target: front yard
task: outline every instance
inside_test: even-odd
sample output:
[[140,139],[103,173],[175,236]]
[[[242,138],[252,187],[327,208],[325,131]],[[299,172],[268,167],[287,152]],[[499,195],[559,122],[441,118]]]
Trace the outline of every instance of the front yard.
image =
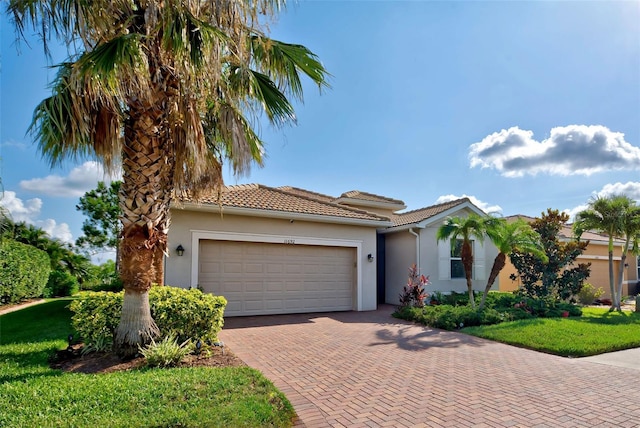
[[70,300],[51,301],[0,316],[0,409],[0,426],[76,427],[81,426],[141,427],[156,426],[207,427],[290,427],[295,413],[285,396],[257,371],[248,367],[224,367],[216,368],[194,367],[163,369],[140,368],[135,370],[96,374],[71,373],[52,369],[48,360],[55,351],[66,348],[71,314],[67,308]]

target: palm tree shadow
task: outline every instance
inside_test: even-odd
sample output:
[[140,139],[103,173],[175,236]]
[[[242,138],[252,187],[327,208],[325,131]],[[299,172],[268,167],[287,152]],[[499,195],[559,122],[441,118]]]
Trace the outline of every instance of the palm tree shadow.
[[394,329],[384,328],[377,331],[378,342],[370,343],[369,346],[376,346],[394,344],[399,348],[410,351],[419,351],[434,348],[455,348],[461,346],[482,346],[486,344],[486,340],[467,335],[460,333],[432,328],[424,327],[420,332],[416,333],[416,325],[409,325]]

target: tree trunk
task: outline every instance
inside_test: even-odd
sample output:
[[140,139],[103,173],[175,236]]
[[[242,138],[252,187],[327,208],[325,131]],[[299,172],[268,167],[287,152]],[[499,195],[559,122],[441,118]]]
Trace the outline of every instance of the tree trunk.
[[155,248],[154,261],[153,261],[155,276],[154,283],[159,286],[164,286],[164,259],[165,253],[164,248],[159,246]]
[[618,296],[617,296],[614,278],[613,257],[613,251],[611,243],[608,254],[609,268],[609,277],[610,289],[612,304],[610,311],[616,310],[620,310],[620,306],[618,302],[619,300]]
[[469,241],[464,240],[462,246],[461,253],[461,257],[465,273],[465,275],[468,291],[470,303],[471,307],[475,309],[475,301],[474,296],[472,279],[473,265],[473,257],[471,245]]
[[486,300],[488,293],[495,281],[499,273],[504,267],[506,264],[506,254],[501,252],[495,257],[493,265],[483,295],[479,308],[480,310],[484,308]]
[[618,282],[617,287],[618,291],[617,294],[618,298],[616,310],[621,311],[621,305],[622,291],[624,275],[625,265],[630,244],[630,236],[627,236],[625,244],[622,250],[621,258],[619,267],[618,272]]
[[121,273],[125,294],[121,321],[116,332],[115,347],[118,354],[125,357],[135,355],[140,347],[145,345],[160,332],[151,316],[147,293],[154,282],[163,275],[162,265],[157,262],[157,257],[166,249],[170,205],[173,195],[172,179],[175,166],[174,146],[167,133],[166,103],[170,103],[170,98],[158,90],[149,100],[131,100],[129,115],[125,123],[124,142],[122,153],[123,180],[120,191],[120,206],[122,210]]

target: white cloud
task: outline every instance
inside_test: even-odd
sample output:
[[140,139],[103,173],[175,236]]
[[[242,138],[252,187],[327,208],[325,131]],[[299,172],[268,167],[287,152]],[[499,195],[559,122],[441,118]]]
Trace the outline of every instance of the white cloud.
[[59,239],[64,242],[73,242],[73,236],[67,223],[58,223],[53,219],[38,220],[43,205],[42,200],[38,198],[34,198],[24,201],[16,196],[16,193],[12,191],[4,191],[0,204],[7,209],[11,217],[14,222],[24,222],[39,227],[49,234],[50,237]]
[[604,197],[612,195],[625,195],[634,200],[640,201],[640,182],[632,182],[630,181],[626,183],[621,183],[619,182],[611,184],[606,184],[600,191],[596,192],[596,196],[600,196]]
[[463,198],[467,198],[476,206],[481,209],[485,212],[490,214],[501,213],[503,209],[498,205],[491,205],[485,202],[481,201],[475,197],[466,195],[458,196],[451,194],[447,195],[443,195],[438,198],[435,203],[438,204],[455,200]]
[[[613,195],[625,195],[634,200],[640,201],[640,182],[632,182],[630,181],[626,183],[610,183],[603,186],[601,190],[592,192],[592,197],[607,197]],[[575,214],[588,208],[588,204],[586,203],[576,207],[564,209],[563,211],[571,216],[570,222],[575,221]]]
[[20,182],[20,187],[24,190],[45,194],[49,196],[66,197],[81,197],[88,191],[96,187],[98,181],[102,181],[109,182],[113,179],[118,179],[117,175],[113,177],[105,174],[102,165],[94,161],[89,161],[76,168],[72,169],[68,176],[50,175],[44,178],[36,178],[29,180],[24,180]]
[[18,141],[11,139],[3,141],[0,145],[2,147],[14,147],[23,150],[27,148],[28,147],[26,143],[21,141]]
[[13,221],[18,222],[25,222],[33,224],[35,218],[39,216],[42,206],[42,200],[38,198],[30,199],[24,202],[19,198],[16,197],[16,193],[12,191],[5,191],[2,198],[0,201],[0,205],[4,206],[9,212]]
[[598,172],[614,170],[640,170],[640,148],[625,141],[623,133],[614,132],[603,126],[569,125],[570,126],[552,128],[549,138],[537,142],[533,137],[533,132],[514,127],[494,133],[486,137],[480,142],[471,145],[469,155],[471,167],[494,168],[506,177],[520,177],[526,174],[533,175],[544,173],[551,175],[590,175]]

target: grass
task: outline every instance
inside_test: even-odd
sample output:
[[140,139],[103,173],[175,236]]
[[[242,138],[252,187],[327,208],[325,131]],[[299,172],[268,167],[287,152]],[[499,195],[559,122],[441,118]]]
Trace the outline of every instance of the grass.
[[49,368],[48,358],[54,351],[67,347],[66,338],[71,331],[70,323],[69,300],[59,299],[0,316],[0,409],[0,426],[79,427],[91,426],[134,427],[291,427],[294,411],[287,398],[256,370],[247,367],[148,369],[102,374],[90,374],[67,373]]
[[633,348],[640,347],[640,313],[625,311],[621,313],[598,308],[583,308],[583,317],[557,318],[540,318],[506,322],[499,324],[464,328],[462,332],[476,336],[517,346],[562,356],[573,357],[580,357]]

